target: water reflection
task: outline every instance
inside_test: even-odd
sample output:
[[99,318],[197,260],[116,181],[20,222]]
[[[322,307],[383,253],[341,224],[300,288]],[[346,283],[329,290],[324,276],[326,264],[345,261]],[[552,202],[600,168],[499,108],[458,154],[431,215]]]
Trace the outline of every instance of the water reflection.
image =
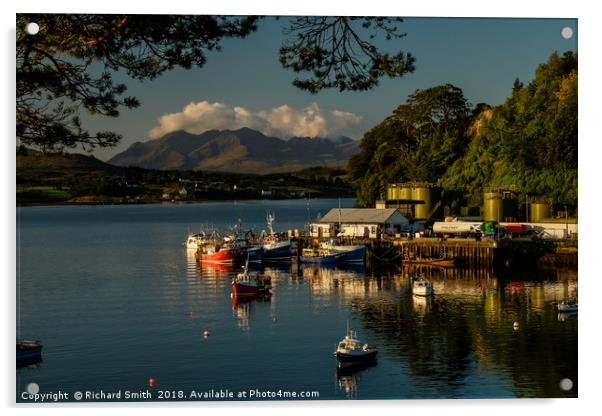
[[[333,305],[342,311],[349,310],[353,319],[359,319],[359,330],[366,333],[366,337],[379,346],[381,356],[392,371],[408,374],[417,391],[428,391],[429,397],[496,397],[496,393],[483,392],[482,384],[495,385],[499,390],[516,397],[575,397],[577,393],[577,314],[558,314],[556,306],[559,302],[576,300],[578,288],[577,272],[573,270],[547,270],[500,274],[490,269],[453,269],[418,266],[366,271],[362,268],[327,268],[286,264],[272,264],[267,267],[254,266],[255,270],[272,279],[272,297],[230,300],[232,315],[240,331],[249,335],[255,321],[261,322],[271,315],[275,322],[279,302],[290,302],[294,295],[304,293],[308,296],[310,311],[318,314],[331,312]],[[203,292],[205,297],[221,294],[239,269],[228,265],[200,265],[189,263],[189,278],[204,286],[216,290]],[[375,383],[367,367],[338,368],[336,372],[337,389],[349,398],[357,398],[361,383]],[[410,278],[421,273],[433,283],[435,296],[431,297],[412,296]],[[558,382],[565,377],[575,381],[573,389],[567,392],[560,390]]]
[[364,370],[377,366],[377,359],[373,359],[368,361],[356,363],[338,363],[337,365],[336,376],[338,388],[343,392],[348,399],[358,399],[358,392]]
[[238,327],[245,333],[249,332],[251,328],[251,318],[253,311],[254,304],[257,302],[261,302],[266,303],[271,301],[271,295],[261,295],[254,298],[240,298],[233,296],[231,304],[233,315],[236,318]]
[[433,302],[433,296],[422,296],[412,295],[412,300],[414,312],[418,315],[416,316],[424,317],[430,310],[432,306]]
[[559,322],[564,322],[566,321],[572,317],[576,317],[578,312],[576,311],[572,311],[574,312],[562,312],[558,313],[557,317]]
[[[369,275],[344,270],[309,267],[303,269],[303,277],[308,281],[312,298],[346,303],[361,320],[370,337],[381,346],[381,354],[409,371],[418,386],[440,389],[441,397],[461,397],[476,372],[481,377],[499,379],[499,384],[519,397],[576,397],[577,387],[568,392],[560,391],[558,382],[563,378],[577,379],[577,315],[557,314],[556,305],[563,300],[576,299],[578,282],[575,270],[530,271],[524,274],[497,274],[490,270],[474,270],[427,268],[402,268],[389,274]],[[418,273],[423,274],[433,283],[435,295],[431,299],[412,296],[408,278]],[[342,382],[341,388],[349,395],[356,394],[357,379],[347,377]]]

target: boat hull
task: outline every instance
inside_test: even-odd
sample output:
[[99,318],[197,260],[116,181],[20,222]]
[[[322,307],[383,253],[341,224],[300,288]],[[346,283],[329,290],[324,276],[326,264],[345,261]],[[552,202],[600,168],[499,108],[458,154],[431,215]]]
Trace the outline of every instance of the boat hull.
[[247,249],[247,257],[250,263],[251,262],[261,262],[263,259],[263,249],[260,247],[255,247]]
[[344,363],[358,363],[373,360],[376,358],[377,353],[376,349],[372,351],[360,354],[347,354],[339,352],[336,353],[336,357],[339,362]]
[[289,241],[273,244],[269,243],[263,245],[263,260],[270,261],[290,261],[291,257],[291,242]]
[[558,307],[559,312],[567,313],[570,312],[576,312],[578,311],[578,307],[577,305],[563,304],[559,304]]
[[335,246],[331,249],[336,253],[341,255],[338,257],[339,261],[347,263],[364,263],[365,259],[366,251],[366,247],[363,245],[359,246],[353,246],[349,248],[342,246]]
[[428,285],[429,286],[416,286],[416,285],[412,287],[412,291],[413,295],[425,297],[426,296],[430,296],[434,293],[433,292],[432,286]]
[[231,284],[232,291],[235,297],[250,297],[262,295],[268,293],[269,289],[267,286],[253,286],[235,282]]
[[201,253],[201,262],[214,263],[234,263],[242,260],[244,256],[244,252],[238,249],[232,249],[223,249],[217,252],[213,253]]
[[42,361],[42,345],[38,345],[30,347],[25,347],[19,348],[17,345],[16,356],[16,364],[17,368],[39,363]]
[[423,297],[430,296],[433,294],[432,289],[415,289],[414,288],[413,293],[415,296],[421,296]]
[[328,264],[333,265],[341,262],[340,255],[327,255],[323,256],[300,256],[300,262],[307,264]]
[[444,267],[456,267],[456,259],[415,259],[413,260],[404,260],[402,261],[408,264],[413,264],[433,266]]

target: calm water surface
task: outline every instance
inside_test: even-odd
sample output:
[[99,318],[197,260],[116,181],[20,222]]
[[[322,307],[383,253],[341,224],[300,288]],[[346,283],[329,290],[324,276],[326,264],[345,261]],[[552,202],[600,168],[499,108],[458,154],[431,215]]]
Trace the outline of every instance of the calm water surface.
[[[564,270],[498,274],[488,270],[473,271],[422,269],[434,283],[435,298],[430,301],[412,297],[408,277],[417,270],[405,269],[376,271],[280,267],[265,267],[264,272],[273,278],[273,296],[242,303],[231,300],[229,282],[238,270],[223,266],[201,267],[182,244],[188,232],[208,224],[226,229],[240,218],[246,227],[264,228],[266,209],[276,211],[276,229],[302,228],[308,219],[339,205],[337,200],[313,200],[308,208],[304,200],[175,205],[30,207],[17,209],[18,233],[17,338],[39,339],[44,343],[43,362],[35,367],[17,369],[17,401],[28,382],[36,382],[42,392],[146,390],[149,378],[157,380],[155,390],[205,391],[227,389],[234,391],[318,391],[320,399],[486,398],[519,397],[573,397],[577,395],[577,315],[559,316],[553,304],[577,298],[577,271]],[[338,373],[332,352],[335,344],[345,333],[347,320],[362,340],[380,348],[376,366]],[[565,393],[558,384],[565,377],[574,381],[573,389]],[[353,200],[342,200],[342,207],[353,206]],[[202,337],[205,330],[211,331],[209,338]]]

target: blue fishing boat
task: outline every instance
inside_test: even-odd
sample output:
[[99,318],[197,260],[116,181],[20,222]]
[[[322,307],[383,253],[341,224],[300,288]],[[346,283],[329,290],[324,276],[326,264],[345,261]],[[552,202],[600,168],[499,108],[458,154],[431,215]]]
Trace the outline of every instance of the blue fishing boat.
[[41,355],[43,346],[39,341],[33,341],[25,340],[21,342],[16,344],[16,366],[19,367],[35,364],[41,361],[42,359]]
[[336,264],[341,262],[344,255],[344,253],[334,253],[328,250],[316,249],[303,249],[302,254],[300,257],[300,262],[307,264]]
[[364,263],[365,259],[366,251],[366,247],[364,244],[356,245],[351,245],[337,244],[333,241],[321,242],[321,248],[328,251],[333,254],[342,254],[338,257],[339,261],[347,263]]
[[249,262],[262,262],[263,258],[263,247],[260,245],[251,245],[253,246],[248,246],[246,249],[247,254],[247,258]]
[[291,239],[280,237],[274,232],[273,225],[275,218],[274,214],[268,213],[266,219],[268,231],[263,237],[263,259],[267,261],[291,261]]

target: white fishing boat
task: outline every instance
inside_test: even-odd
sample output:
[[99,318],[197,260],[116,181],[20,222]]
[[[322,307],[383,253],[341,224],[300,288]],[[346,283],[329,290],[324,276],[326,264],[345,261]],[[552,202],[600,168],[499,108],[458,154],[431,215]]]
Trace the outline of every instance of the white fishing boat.
[[413,279],[412,284],[412,291],[414,295],[419,296],[429,296],[433,294],[433,288],[431,282],[422,277],[418,277]]
[[185,243],[187,249],[192,250],[196,250],[200,247],[206,242],[206,238],[205,233],[201,232],[202,233],[190,234],[189,234]]
[[577,312],[578,310],[578,303],[570,304],[563,301],[557,306],[559,312],[564,312],[562,313],[571,312]]
[[338,344],[334,353],[339,363],[354,363],[371,360],[375,358],[377,354],[377,349],[367,344],[363,344],[357,337],[356,332],[348,329],[347,334]]

